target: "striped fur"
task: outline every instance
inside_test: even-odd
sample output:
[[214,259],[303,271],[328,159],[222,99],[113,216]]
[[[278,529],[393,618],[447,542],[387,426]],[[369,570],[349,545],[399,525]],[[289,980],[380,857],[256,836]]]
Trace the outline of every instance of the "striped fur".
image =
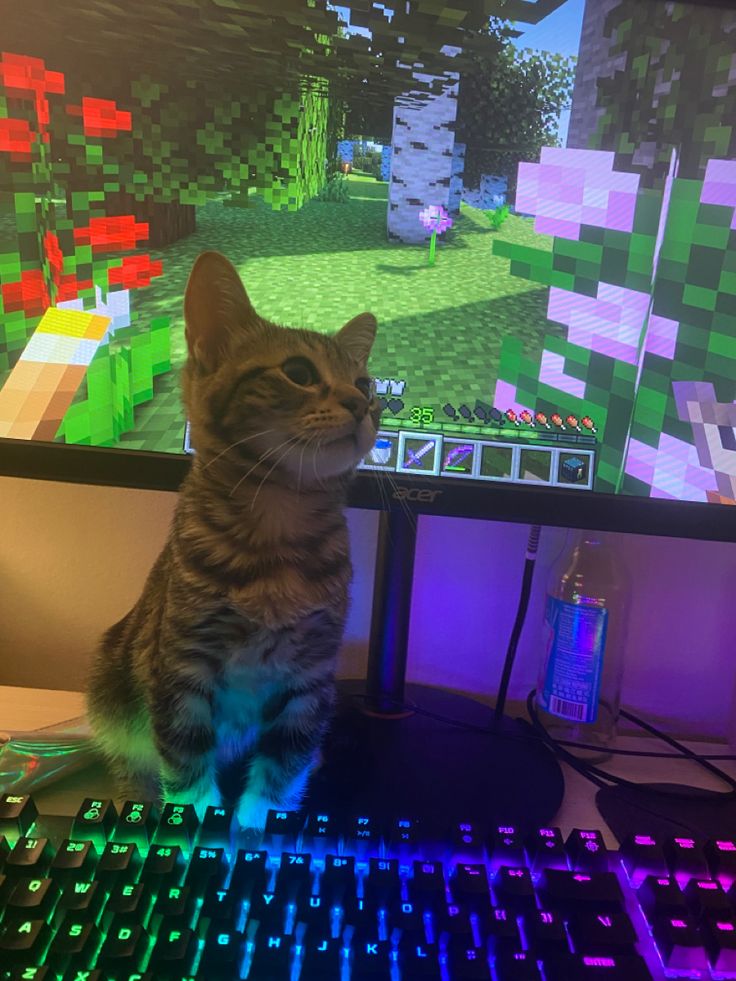
[[365,369],[376,326],[371,314],[360,314],[333,336],[277,326],[257,316],[233,267],[217,253],[205,253],[196,261],[187,287],[185,309],[189,356],[182,379],[196,457],[180,492],[169,536],[132,611],[105,633],[93,664],[88,689],[88,708],[93,731],[118,780],[121,796],[159,796],[167,800],[233,804],[243,826],[262,827],[268,807],[297,806],[333,710],[335,661],[344,626],[351,573],[347,531],[343,513],[345,488],[357,464],[374,443],[380,410]]

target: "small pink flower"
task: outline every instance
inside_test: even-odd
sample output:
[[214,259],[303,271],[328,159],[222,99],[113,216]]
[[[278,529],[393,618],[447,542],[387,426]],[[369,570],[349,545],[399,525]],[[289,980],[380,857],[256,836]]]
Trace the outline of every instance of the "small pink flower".
[[446,210],[441,206],[428,206],[419,213],[419,218],[424,227],[430,231],[436,231],[441,234],[450,227],[452,226],[453,222]]

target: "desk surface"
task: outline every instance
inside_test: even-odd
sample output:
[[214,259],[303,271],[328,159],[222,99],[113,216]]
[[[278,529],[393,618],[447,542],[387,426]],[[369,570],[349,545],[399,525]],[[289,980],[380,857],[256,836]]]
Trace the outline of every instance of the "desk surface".
[[[84,714],[83,693],[0,686],[0,730],[28,730],[60,724]],[[115,797],[115,789],[110,775],[100,762],[67,775],[33,794],[42,813],[73,814],[85,796]],[[703,769],[687,761],[618,757],[606,764],[605,768],[612,773],[637,781],[685,782],[694,785],[722,791],[722,784]],[[596,808],[594,785],[563,763],[566,792],[564,801],[554,821],[565,837],[573,827],[601,828],[608,847],[617,847],[616,840]],[[660,750],[663,745],[647,737],[627,737],[618,738],[618,748]],[[686,744],[696,752],[729,753],[729,745],[690,741]],[[736,775],[736,764],[731,761],[720,765],[730,774]]]

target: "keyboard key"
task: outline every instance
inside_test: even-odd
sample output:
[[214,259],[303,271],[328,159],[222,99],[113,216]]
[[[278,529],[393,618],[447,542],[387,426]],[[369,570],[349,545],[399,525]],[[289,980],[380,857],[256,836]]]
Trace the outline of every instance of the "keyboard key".
[[731,973],[736,973],[736,918],[732,916],[705,918],[701,930],[709,962],[714,972]]
[[396,929],[401,930],[401,936],[424,936],[424,915],[423,910],[412,902],[403,900],[389,910],[388,919],[389,936],[391,930]]
[[63,839],[50,865],[49,874],[60,882],[66,882],[73,878],[83,880],[89,878],[96,863],[97,854],[93,843],[89,840],[81,840]]
[[115,882],[128,882],[137,880],[142,864],[142,859],[137,845],[132,842],[108,842],[103,851],[95,873],[95,878],[104,884],[110,890]]
[[229,844],[234,822],[234,812],[232,808],[209,805],[206,809],[205,814],[199,829],[197,843],[202,846],[225,846]]
[[470,861],[482,861],[485,857],[484,835],[480,826],[472,822],[459,822],[452,825],[450,832],[450,841],[451,853],[457,860]]
[[155,977],[172,974],[185,975],[190,972],[196,947],[195,935],[191,929],[174,921],[164,920],[158,930],[156,939],[148,965]]
[[267,867],[268,853],[264,850],[257,851],[240,849],[237,853],[232,876],[230,887],[234,894],[241,899],[249,898],[253,893],[265,890],[267,883]]
[[236,927],[243,901],[238,896],[232,889],[226,890],[215,883],[210,883],[207,888],[202,906],[201,915],[217,923],[225,930]]
[[280,902],[276,892],[260,892],[252,895],[249,915],[249,919],[256,920],[260,923],[259,936],[267,934],[281,934],[285,928],[285,920],[286,912],[284,904]]
[[331,905],[342,905],[355,899],[356,890],[355,869],[355,857],[351,855],[339,856],[327,854],[325,858],[325,865],[320,881],[320,894],[324,896]]
[[330,928],[333,908],[325,896],[319,895],[301,895],[296,905],[296,922],[303,923],[321,933],[330,933]]
[[571,915],[568,921],[568,931],[575,951],[580,954],[597,955],[620,953],[633,953],[637,938],[636,930],[627,914],[621,911],[604,911],[600,912],[582,911]]
[[648,919],[657,913],[666,914],[683,914],[687,912],[685,897],[674,877],[648,875],[643,881],[637,892],[637,899]]
[[103,915],[103,925],[108,928],[113,919],[120,924],[129,925],[133,923],[145,924],[154,899],[153,891],[147,883],[118,883],[112,888]]
[[536,905],[534,890],[529,869],[525,867],[511,867],[503,865],[499,869],[493,882],[493,892],[499,904],[510,909],[517,910],[532,908]]
[[655,916],[651,922],[652,934],[665,967],[675,970],[698,970],[707,968],[707,959],[703,945],[704,939],[692,918],[687,916]]
[[728,897],[721,884],[717,880],[692,878],[685,884],[684,893],[685,899],[691,913],[697,920],[705,915],[716,917],[729,917],[732,911],[732,907]]
[[447,903],[433,919],[438,931],[456,935],[472,937],[472,926],[470,920],[470,911],[464,904],[456,903]]
[[85,798],[73,820],[72,827],[72,837],[81,840],[90,840],[102,850],[107,841],[111,836],[117,821],[117,815],[112,800],[104,799]]
[[57,883],[52,878],[35,878],[21,877],[16,883],[8,898],[5,916],[8,920],[15,917],[30,918],[39,918],[48,921],[55,908],[61,891]]
[[97,958],[97,966],[101,968],[107,968],[119,971],[135,971],[140,970],[142,960],[148,944],[148,936],[143,927],[137,924],[128,925],[115,919],[107,932]]
[[624,838],[620,850],[620,857],[629,876],[633,881],[634,885],[638,885],[646,875],[667,876],[669,871],[661,842],[652,835],[631,833]]
[[153,844],[170,845],[178,845],[186,854],[191,850],[199,825],[199,819],[195,807],[191,804],[180,804],[166,803],[162,810],[160,818],[153,837]]
[[435,944],[428,944],[420,938],[415,938],[405,941],[402,936],[399,946],[399,963],[401,967],[402,978],[413,979],[420,981],[441,981],[441,970],[439,960],[439,947]]
[[73,967],[84,969],[89,967],[100,940],[100,933],[95,924],[87,920],[79,918],[74,912],[68,912],[57,929],[48,951],[47,962],[57,970],[63,971]]
[[550,911],[534,910],[522,913],[522,929],[527,942],[527,947],[540,957],[558,952],[569,952],[570,948],[564,922],[560,915]]
[[208,928],[199,968],[200,974],[207,978],[222,976],[226,978],[237,978],[245,953],[245,938],[243,934],[233,930],[224,930],[218,923],[211,923]]
[[664,842],[663,849],[671,874],[678,876],[687,876],[705,879],[709,877],[708,865],[704,850],[703,844],[690,837],[667,837]]
[[539,896],[545,908],[570,912],[579,908],[595,906],[597,910],[615,910],[623,908],[624,898],[616,874],[608,872],[583,873],[559,869],[547,869],[542,872],[538,886]]
[[97,923],[106,897],[105,890],[99,881],[69,881],[63,887],[61,897],[56,908],[56,917],[58,921],[69,913],[73,913],[76,920],[80,920]]
[[303,960],[300,981],[340,981],[341,975],[341,942],[337,939],[333,939],[328,931],[323,933],[308,929],[302,941],[303,949]]
[[556,827],[544,827],[535,831],[526,837],[525,843],[530,865],[534,873],[546,868],[568,869],[567,853],[560,829]]
[[486,948],[477,948],[471,945],[451,943],[448,951],[449,955],[450,973],[454,981],[491,981],[490,968]]
[[272,979],[289,978],[292,958],[292,943],[291,938],[275,933],[270,933],[262,929],[258,931],[250,970],[248,977],[249,981],[268,981]]
[[298,811],[291,811],[269,810],[267,814],[263,842],[265,847],[275,853],[282,851],[296,850],[297,838],[302,829],[303,817]]
[[45,877],[53,856],[53,850],[48,837],[29,837],[21,836],[16,842],[14,846],[7,856],[4,869],[6,875],[11,876]]
[[3,922],[0,926],[0,964],[7,965],[15,965],[22,961],[40,962],[48,946],[51,936],[51,931],[43,918],[19,918]]
[[446,896],[446,887],[442,863],[417,860],[413,861],[413,874],[408,883],[408,894],[412,901],[422,910],[435,911],[445,904]]
[[493,830],[488,843],[488,854],[494,865],[523,866],[526,861],[526,855],[523,837],[519,829],[511,825],[499,825]]
[[282,902],[296,902],[299,897],[310,892],[312,883],[311,864],[311,855],[303,853],[283,852],[276,878],[275,890]]
[[366,900],[375,904],[377,908],[387,908],[400,898],[400,892],[401,886],[399,874],[399,865],[397,859],[374,858],[369,859],[369,871],[364,881],[364,893]]
[[388,842],[391,850],[400,852],[404,848],[409,848],[416,845],[420,839],[420,827],[419,822],[416,818],[402,817],[393,821],[389,824],[388,835]]
[[450,879],[450,890],[454,900],[461,902],[465,902],[471,910],[486,908],[490,905],[490,890],[486,868],[484,864],[476,863],[462,863],[455,866]]
[[159,917],[168,921],[175,921],[188,925],[195,907],[195,894],[191,891],[190,886],[173,886],[162,889],[155,900],[152,911],[154,918]]
[[309,814],[302,833],[302,837],[305,847],[321,858],[326,852],[334,852],[337,848],[339,837],[339,824],[335,816],[325,812],[317,812]]
[[621,955],[617,954],[596,956],[567,954],[569,955],[553,955],[542,960],[545,981],[653,981],[652,975],[640,955],[632,954]]
[[142,868],[140,877],[141,881],[148,882],[156,891],[165,886],[179,884],[184,871],[185,864],[181,849],[178,845],[153,845],[149,851]]
[[196,847],[192,854],[186,875],[186,884],[190,886],[194,892],[203,893],[210,882],[214,882],[218,886],[222,886],[228,871],[224,848],[220,847]]
[[122,842],[133,842],[146,850],[152,839],[159,820],[159,811],[154,803],[145,801],[134,801],[128,800],[123,805],[113,831],[112,840]]
[[704,847],[704,851],[711,877],[719,879],[727,890],[736,879],[736,839],[715,839],[707,841]]
[[390,958],[391,948],[389,943],[385,941],[380,941],[376,938],[355,943],[355,937],[351,946],[352,956],[352,962],[351,981],[379,981],[390,977],[389,972],[391,963]]
[[483,942],[487,944],[492,954],[498,956],[504,951],[520,949],[522,945],[515,913],[509,909],[497,907],[488,911],[480,920],[480,929]]
[[[71,968],[62,975],[61,981],[107,981],[110,976],[107,972],[100,970],[80,970],[76,968]],[[130,977],[136,981],[155,981],[148,973],[142,974],[136,972]],[[121,975],[116,975],[115,978],[121,977],[126,979],[130,976],[124,971]]]
[[44,966],[35,966],[26,964],[16,967],[11,970],[8,976],[8,981],[55,981],[56,975],[51,973],[51,968]]
[[608,871],[608,852],[600,830],[583,829],[573,828],[565,843],[565,848],[570,866],[574,871]]
[[35,822],[38,812],[35,804],[30,795],[22,795],[10,793],[0,794],[0,835],[6,835],[12,841],[21,836],[26,836]]
[[351,849],[359,857],[365,856],[369,850],[377,845],[380,837],[379,829],[376,821],[370,815],[360,814],[352,818],[347,828],[348,838],[351,842]]
[[541,981],[541,976],[537,967],[536,956],[529,951],[524,951],[517,949],[503,950],[496,955],[494,963],[494,968],[498,981]]

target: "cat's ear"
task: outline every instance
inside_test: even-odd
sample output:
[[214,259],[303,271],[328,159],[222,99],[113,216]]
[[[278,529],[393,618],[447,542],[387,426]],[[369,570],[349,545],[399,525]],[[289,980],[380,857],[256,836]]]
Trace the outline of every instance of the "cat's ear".
[[187,344],[192,359],[206,370],[215,370],[236,343],[242,339],[245,333],[258,319],[236,270],[227,258],[218,252],[206,251],[198,256],[190,273],[185,293],[184,306]]
[[350,355],[356,361],[360,363],[366,363],[376,336],[377,324],[375,316],[367,311],[358,315],[345,324],[335,335],[336,340]]

